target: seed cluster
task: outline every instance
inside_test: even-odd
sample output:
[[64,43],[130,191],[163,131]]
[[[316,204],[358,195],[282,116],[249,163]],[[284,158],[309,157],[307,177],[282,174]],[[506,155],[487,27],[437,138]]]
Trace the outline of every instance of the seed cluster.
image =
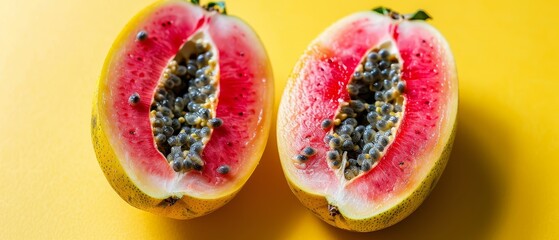
[[333,120],[325,119],[321,124],[322,128],[327,129],[334,125],[333,131],[325,136],[325,143],[331,147],[326,155],[331,167],[342,170],[345,178],[349,180],[369,170],[376,165],[387,147],[393,140],[396,129],[403,113],[403,99],[402,94],[405,90],[405,83],[401,78],[400,65],[396,56],[390,53],[388,49],[376,49],[371,51],[357,68],[347,88],[351,101],[341,103],[339,111]]
[[[177,57],[169,62],[157,87],[151,107],[150,116],[154,138],[159,151],[166,156],[168,162],[176,172],[195,170],[199,171],[203,169],[204,163],[200,155],[205,145],[209,141],[213,128],[220,127],[223,123],[221,119],[215,117],[215,112],[217,81],[214,77],[212,71],[216,65],[215,59],[209,45],[198,39],[191,54],[187,56]],[[221,170],[222,175],[229,172],[229,166]]]

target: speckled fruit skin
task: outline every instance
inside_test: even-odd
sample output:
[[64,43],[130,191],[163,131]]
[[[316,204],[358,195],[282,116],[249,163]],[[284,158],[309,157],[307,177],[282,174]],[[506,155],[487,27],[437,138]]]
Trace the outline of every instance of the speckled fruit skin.
[[[91,122],[91,131],[92,141],[97,158],[105,176],[112,187],[122,199],[134,207],[162,216],[178,219],[190,219],[210,213],[229,202],[238,192],[254,170],[265,147],[271,123],[271,114],[273,103],[273,81],[271,66],[269,61],[262,64],[266,67],[262,70],[268,79],[266,86],[269,90],[264,103],[261,124],[254,131],[260,133],[255,139],[252,146],[253,150],[251,165],[242,175],[241,184],[235,185],[220,197],[201,199],[184,194],[180,199],[153,197],[141,190],[130,178],[120,161],[114,148],[111,144],[106,130],[107,114],[100,110],[105,103],[101,92],[107,88],[109,66],[113,58],[131,35],[135,35],[137,26],[156,10],[161,7],[170,4],[191,4],[184,1],[169,0],[156,2],[144,9],[128,22],[115,41],[108,54],[94,95]],[[245,24],[247,29],[251,29],[241,20],[231,16],[226,16],[241,24]]]
[[[301,203],[317,216],[329,224],[342,229],[359,232],[371,232],[392,226],[408,216],[420,206],[434,188],[447,164],[452,147],[456,130],[456,120],[458,100],[457,77],[455,66],[452,54],[445,39],[432,27],[424,23],[417,23],[421,27],[427,29],[433,37],[442,43],[439,47],[445,55],[443,57],[450,83],[454,86],[450,95],[448,119],[445,125],[445,134],[433,149],[433,153],[429,155],[433,164],[423,179],[412,188],[406,192],[406,196],[396,203],[376,214],[365,218],[355,219],[348,216],[342,211],[332,215],[328,208],[332,204],[325,195],[313,193],[314,189],[309,189],[297,183],[305,180],[297,179],[296,175],[290,172],[290,167],[293,163],[293,152],[290,148],[296,134],[289,130],[285,131],[284,126],[300,124],[290,122],[289,113],[295,111],[303,111],[294,103],[286,99],[293,99],[293,92],[298,90],[294,87],[296,82],[306,78],[301,76],[302,72],[312,72],[305,68],[308,60],[314,54],[316,49],[322,49],[321,42],[327,42],[329,37],[336,35],[334,28],[329,28],[310,45],[300,59],[289,78],[279,107],[277,128],[278,148],[284,173],[291,190]],[[335,24],[340,25],[350,26],[350,22],[364,16],[369,16],[373,19],[380,19],[379,14],[372,12],[362,12],[348,17]]]

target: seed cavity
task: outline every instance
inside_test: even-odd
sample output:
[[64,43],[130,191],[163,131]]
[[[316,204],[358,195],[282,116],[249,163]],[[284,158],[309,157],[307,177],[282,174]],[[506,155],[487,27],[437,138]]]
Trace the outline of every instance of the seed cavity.
[[[150,121],[155,142],[158,149],[166,158],[171,168],[176,172],[199,171],[203,170],[205,164],[202,158],[202,152],[214,129],[223,125],[223,121],[215,116],[215,110],[218,91],[218,80],[214,74],[217,67],[215,54],[210,43],[204,39],[201,32],[185,43],[174,59],[170,61],[164,70],[154,94],[150,109]],[[138,40],[146,39],[147,33],[141,30],[137,36]],[[217,168],[225,174],[229,172],[229,166],[224,166]],[[130,102],[136,101],[134,95],[130,96]]]
[[341,103],[334,119],[326,119],[322,121],[321,127],[326,130],[326,123],[334,123],[334,128],[327,133],[323,141],[331,148],[326,154],[327,161],[332,168],[340,170],[346,180],[350,180],[374,168],[392,141],[403,115],[403,110],[404,99],[402,95],[407,87],[405,81],[401,79],[401,67],[397,55],[391,53],[386,43],[379,48],[370,51],[356,69],[347,87],[350,97],[350,101]]

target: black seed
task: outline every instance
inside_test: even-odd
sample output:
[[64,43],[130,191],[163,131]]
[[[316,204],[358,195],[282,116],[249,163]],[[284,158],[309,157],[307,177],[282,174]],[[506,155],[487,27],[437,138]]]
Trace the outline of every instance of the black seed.
[[200,131],[200,136],[202,137],[206,137],[210,135],[211,131],[212,130],[208,127],[203,127]]
[[312,156],[316,154],[316,150],[314,148],[310,147],[305,147],[302,152],[302,154],[308,157]]
[[193,143],[190,147],[190,152],[197,154],[200,154],[202,152],[203,148],[203,144],[200,142],[197,142]]
[[173,132],[173,129],[169,126],[164,126],[162,129],[163,134],[164,134],[168,137],[172,136]]
[[213,118],[209,120],[208,123],[210,127],[215,128],[222,126],[223,122],[220,118]]
[[324,138],[324,143],[329,144],[329,143],[334,136],[333,136],[329,134],[327,134]]
[[179,121],[177,120],[179,119],[173,119],[172,121],[172,125],[171,125],[174,130],[179,130],[181,127],[181,125]]
[[359,154],[357,157],[357,162],[360,166],[366,158],[365,156],[367,155],[364,154]]
[[172,166],[173,170],[177,172],[181,171],[183,167],[182,160],[183,159],[175,159],[173,162]]
[[[161,107],[158,107],[159,112],[160,111],[162,115],[166,116],[170,116],[172,115],[172,111],[168,108],[163,106],[159,106]],[[170,120],[168,121],[164,120],[164,122],[166,125],[170,125]],[[163,118],[167,118],[169,117],[165,117]],[[169,124],[166,123],[169,122]]]
[[332,120],[328,119],[324,119],[321,124],[321,127],[324,129],[326,129],[332,126],[332,122],[333,124]]
[[142,30],[143,31],[139,31],[136,36],[136,39],[141,41],[146,39],[148,36],[147,32]]
[[364,68],[366,71],[370,71],[376,66],[372,63],[374,62],[367,61],[364,65]]
[[380,155],[379,149],[378,149],[375,147],[371,148],[369,151],[369,155],[370,155],[372,159],[377,159],[381,156]]
[[344,171],[344,176],[346,180],[349,180],[355,177],[354,171],[352,169],[348,168],[347,167]]
[[[378,65],[381,70],[388,69],[390,67],[390,63],[388,61],[384,61],[384,60],[380,62],[379,65]],[[381,73],[382,75],[382,72]]]
[[385,147],[383,145],[376,143],[375,144],[375,148],[382,152],[383,150],[384,152]]
[[389,121],[394,123],[395,125],[398,121],[398,117],[394,116],[391,116],[389,119]]
[[374,137],[374,131],[370,129],[368,129],[364,131],[363,136],[363,140],[368,143],[372,142]]
[[349,125],[353,127],[357,126],[358,123],[356,119],[354,118],[348,118],[341,123],[344,125]]
[[169,80],[165,80],[164,82],[164,86],[167,88],[173,88],[175,86],[174,82]]
[[196,61],[199,65],[202,65],[207,62],[206,58],[205,58],[204,54],[201,54],[197,56]]
[[175,100],[175,107],[181,110],[184,109],[185,105],[185,102],[183,98],[181,97],[177,97]]
[[402,106],[398,104],[395,104],[394,109],[394,111],[399,112],[403,111],[402,110]]
[[183,164],[182,164],[184,169],[187,170],[188,170],[192,169],[193,165],[192,160],[191,160],[188,158],[187,158],[183,160]]
[[380,81],[376,81],[378,82],[374,82],[371,86],[370,89],[373,91],[380,91],[382,88],[382,82]]
[[339,160],[340,156],[338,152],[339,151],[333,150],[332,151],[328,151],[327,154],[327,159],[330,160]]
[[[180,142],[178,138],[175,136],[170,136],[167,140],[168,144],[172,146],[180,146]],[[180,151],[180,147],[178,150]]]
[[342,107],[340,111],[342,112],[340,113],[344,113],[348,115],[348,116],[352,116],[354,113],[353,109],[349,107]]
[[381,71],[381,73],[382,77],[387,78],[389,75],[389,69],[385,69]]
[[356,127],[354,131],[355,132],[361,133],[362,135],[363,131],[364,133],[365,127],[366,126],[360,125]]
[[187,135],[191,133],[190,128],[190,127],[185,125],[185,127],[184,125],[181,129],[181,132],[185,133]]
[[386,121],[382,120],[381,120],[377,122],[376,127],[380,130],[385,130],[387,126],[387,125]]
[[178,140],[182,146],[183,145],[186,144],[188,141],[188,137],[187,133],[179,133],[177,136]]
[[385,49],[381,49],[379,52],[379,54],[382,59],[386,59],[390,56],[390,52],[389,51]]
[[197,77],[194,81],[194,85],[197,87],[199,87],[199,88],[204,86],[205,84],[206,86],[206,81],[204,79],[205,77],[203,76],[198,78]]
[[337,129],[339,131],[337,131],[340,135],[345,134],[347,134],[348,135],[352,133],[354,129],[353,126],[349,125],[343,125]]
[[200,105],[199,105],[194,102],[189,102],[187,105],[187,109],[192,112],[197,111],[199,108],[200,110]]
[[163,94],[157,93],[156,95],[155,93],[154,99],[157,101],[161,101],[165,99],[165,96]]
[[399,76],[397,75],[397,71],[393,69],[392,68],[389,72],[388,76],[392,79],[393,82],[396,76],[397,77],[399,81]]
[[353,78],[356,80],[359,80],[363,78],[363,74],[360,72],[356,72],[353,74]]
[[371,168],[371,163],[368,161],[364,161],[361,166],[361,170],[364,171],[369,171]]
[[365,107],[362,101],[358,100],[352,100],[351,102],[350,100],[350,105],[354,110],[356,112],[361,112],[365,110]]
[[180,65],[177,68],[176,73],[178,76],[182,76],[186,74],[187,72],[187,67]]
[[218,167],[216,171],[220,174],[224,175],[229,173],[230,169],[231,168],[227,165],[222,165]]
[[384,101],[384,94],[381,93],[383,92],[375,92],[375,100],[378,101]]
[[393,106],[389,103],[384,103],[381,107],[381,113],[385,114],[386,115],[393,111]]
[[396,90],[397,88],[398,92],[402,93],[406,90],[405,89],[406,86],[404,82],[399,82],[397,85]]
[[377,120],[378,114],[376,112],[372,111],[368,113],[366,119],[367,117],[367,121],[371,124],[373,124],[377,122]]
[[349,84],[347,88],[348,91],[350,95],[358,95],[359,92],[358,87],[352,84]]
[[159,118],[155,118],[155,119],[152,124],[154,127],[162,127],[163,125],[163,123],[161,119]]
[[353,150],[353,148],[354,146],[352,141],[350,140],[345,140],[342,145],[342,149],[347,151],[352,150]]
[[369,143],[371,142],[368,143],[363,146],[362,152],[364,153],[368,153],[370,150],[370,149],[374,147],[373,143]]
[[335,160],[331,162],[333,166],[333,167],[338,168],[339,168],[339,167],[341,163],[340,161],[336,160]]
[[195,77],[199,77],[205,75],[205,69],[203,68],[196,70],[195,75]]
[[330,141],[329,144],[331,148],[337,148],[341,146],[342,144],[341,139],[333,137]]
[[[394,84],[392,85],[396,85],[400,80],[400,76],[398,75],[394,75],[392,76],[391,77],[391,82]],[[391,72],[395,72],[395,70],[391,70]]]
[[182,82],[181,78],[171,73],[170,75],[169,73],[169,77],[167,81],[171,81],[176,86],[180,85]]
[[389,139],[385,136],[384,136],[380,138],[380,144],[385,147],[389,144]]
[[185,122],[190,125],[194,125],[196,122],[197,117],[191,113],[187,113],[184,117],[185,118]]
[[376,61],[380,59],[378,53],[374,52],[370,52],[367,56],[367,60],[374,61]]
[[206,52],[204,58],[205,56],[206,61],[208,61],[213,57],[213,53],[211,51],[207,51],[209,52]]
[[296,155],[295,159],[298,161],[303,162],[308,160],[308,157],[307,157],[303,155],[299,154],[300,155]]
[[381,71],[377,68],[375,68],[370,71],[371,75],[374,78],[372,79],[376,79],[381,75]]
[[210,112],[209,110],[204,108],[200,108],[197,112],[202,119],[206,119],[206,120],[210,118]]
[[170,106],[169,100],[165,99],[164,99],[160,101],[159,104],[161,107],[165,107],[169,108]]
[[158,143],[162,143],[166,141],[166,136],[164,134],[160,133],[156,135],[155,140]]
[[172,124],[172,122],[171,118],[167,117],[168,116],[163,116],[161,119],[164,125],[169,126],[173,125]]
[[130,105],[135,105],[140,102],[140,98],[139,94],[135,92],[136,93],[134,93],[129,97],[128,101]]
[[212,85],[205,85],[207,86],[203,86],[200,91],[205,94],[209,94],[214,93],[215,89]]
[[193,169],[197,171],[201,171],[203,169],[203,165],[202,165],[199,163],[193,163]]
[[351,140],[351,136],[348,134],[341,134],[340,137],[342,140]]
[[196,65],[192,64],[188,64],[186,68],[187,72],[190,76],[195,76],[197,72],[198,69]]
[[354,143],[356,143],[361,139],[362,135],[360,132],[355,131],[351,134],[351,138]]
[[357,160],[355,159],[349,159],[348,161],[351,167],[352,166],[357,165]]

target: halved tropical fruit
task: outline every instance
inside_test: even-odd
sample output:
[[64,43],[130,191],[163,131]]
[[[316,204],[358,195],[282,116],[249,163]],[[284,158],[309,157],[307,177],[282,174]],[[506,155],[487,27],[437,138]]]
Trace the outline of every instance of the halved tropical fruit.
[[181,219],[188,219],[206,214],[225,204],[237,193],[256,167],[263,152],[268,135],[273,97],[273,80],[271,68],[266,52],[256,34],[240,19],[226,15],[224,3],[210,3],[202,7],[185,1],[163,1],[150,6],[137,15],[125,28],[115,42],[105,62],[93,104],[92,137],[98,160],[110,184],[122,198],[133,206],[161,215]]
[[413,212],[423,201],[434,187],[446,164],[452,146],[457,112],[458,88],[454,61],[447,43],[438,31],[423,21],[429,17],[423,10],[411,15],[402,15],[385,8],[378,8],[373,11],[356,13],[341,20],[330,27],[311,44],[295,66],[282,97],[278,115],[277,132],[278,144],[283,170],[293,192],[305,206],[325,221],[340,228],[356,231],[373,231],[393,225]]

